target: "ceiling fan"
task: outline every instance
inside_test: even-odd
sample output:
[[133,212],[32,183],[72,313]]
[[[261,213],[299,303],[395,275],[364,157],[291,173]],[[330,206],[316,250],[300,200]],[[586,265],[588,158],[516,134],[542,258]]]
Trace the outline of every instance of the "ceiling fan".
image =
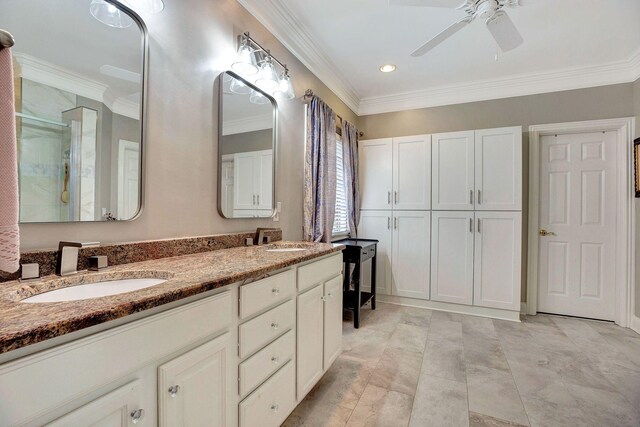
[[389,4],[393,6],[416,6],[453,8],[464,11],[467,15],[444,30],[414,51],[410,56],[417,57],[422,56],[473,21],[477,18],[484,19],[487,28],[494,38],[502,51],[506,52],[515,49],[525,41],[504,9],[508,7],[520,7],[520,0],[389,0]]

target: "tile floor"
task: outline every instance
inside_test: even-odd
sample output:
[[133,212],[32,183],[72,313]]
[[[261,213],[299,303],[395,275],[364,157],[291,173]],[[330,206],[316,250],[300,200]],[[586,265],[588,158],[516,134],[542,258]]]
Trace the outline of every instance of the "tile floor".
[[384,427],[463,426],[572,426],[640,426],[640,335],[609,323],[543,315],[524,317],[522,323],[517,323],[378,303],[378,310],[363,309],[363,319],[359,330],[354,329],[350,320],[345,317],[343,353],[311,392],[285,422],[284,426],[380,426]]

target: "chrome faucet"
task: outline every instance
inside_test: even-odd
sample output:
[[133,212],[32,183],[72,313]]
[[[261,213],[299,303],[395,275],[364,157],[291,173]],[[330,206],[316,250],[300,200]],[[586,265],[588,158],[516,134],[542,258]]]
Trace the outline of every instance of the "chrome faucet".
[[[264,232],[267,231],[275,231],[279,229],[277,228],[264,228],[258,227],[255,234],[254,239],[254,245],[262,245],[264,242],[264,237],[265,239]],[[268,235],[267,238],[268,239],[267,244],[270,240],[270,238]]]
[[56,274],[62,276],[70,275],[77,273],[79,250],[83,245],[82,243],[61,241],[59,244],[56,268]]

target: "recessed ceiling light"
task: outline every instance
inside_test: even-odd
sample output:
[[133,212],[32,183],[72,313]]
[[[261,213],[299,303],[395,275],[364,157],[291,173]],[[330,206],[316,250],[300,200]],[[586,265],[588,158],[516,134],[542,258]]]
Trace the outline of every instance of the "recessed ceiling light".
[[396,70],[396,66],[393,64],[386,64],[382,66],[379,69],[381,72],[388,73],[392,72]]

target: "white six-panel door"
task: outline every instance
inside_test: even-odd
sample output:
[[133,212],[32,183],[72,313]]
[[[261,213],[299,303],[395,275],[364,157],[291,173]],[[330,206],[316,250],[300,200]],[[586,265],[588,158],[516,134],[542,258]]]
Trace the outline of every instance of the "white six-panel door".
[[429,299],[430,234],[430,227],[431,213],[427,211],[396,211],[393,218],[392,269],[392,295],[422,299]]
[[474,305],[509,310],[520,310],[521,259],[522,235],[521,212],[475,212],[475,219],[474,288]]
[[431,267],[431,300],[438,301],[471,305],[473,301],[473,260],[475,228],[473,212],[461,211],[445,211],[443,212],[432,212]]
[[391,138],[361,141],[359,142],[359,179],[361,198],[361,209],[365,210],[374,209],[392,209],[392,193],[393,189],[392,178],[392,166],[393,144]]
[[249,152],[247,153],[238,153],[234,155],[234,190],[233,205],[234,209],[255,209],[255,193],[254,189],[255,181],[255,157],[254,153]]
[[475,160],[475,210],[501,211],[508,210],[513,211],[522,210],[522,138],[521,127],[479,130],[475,131],[475,148],[474,152]]
[[538,311],[608,320],[615,320],[615,267],[616,257],[615,236],[616,224],[615,220],[617,195],[615,183],[617,170],[616,163],[616,132],[573,134],[542,137],[540,149],[540,201],[539,208],[540,228],[550,234],[539,236],[539,282]]
[[474,210],[474,131],[458,132],[432,135],[432,210]]
[[[358,230],[358,236],[362,238],[373,239],[379,240],[377,247],[376,292],[383,294],[391,294],[391,269],[392,229],[393,211],[361,211],[361,218]],[[367,261],[363,267],[364,285],[371,282],[369,263]],[[362,290],[368,291],[367,286],[362,286]]]
[[419,135],[409,137],[393,138],[393,210],[429,210],[431,206],[431,135]]

